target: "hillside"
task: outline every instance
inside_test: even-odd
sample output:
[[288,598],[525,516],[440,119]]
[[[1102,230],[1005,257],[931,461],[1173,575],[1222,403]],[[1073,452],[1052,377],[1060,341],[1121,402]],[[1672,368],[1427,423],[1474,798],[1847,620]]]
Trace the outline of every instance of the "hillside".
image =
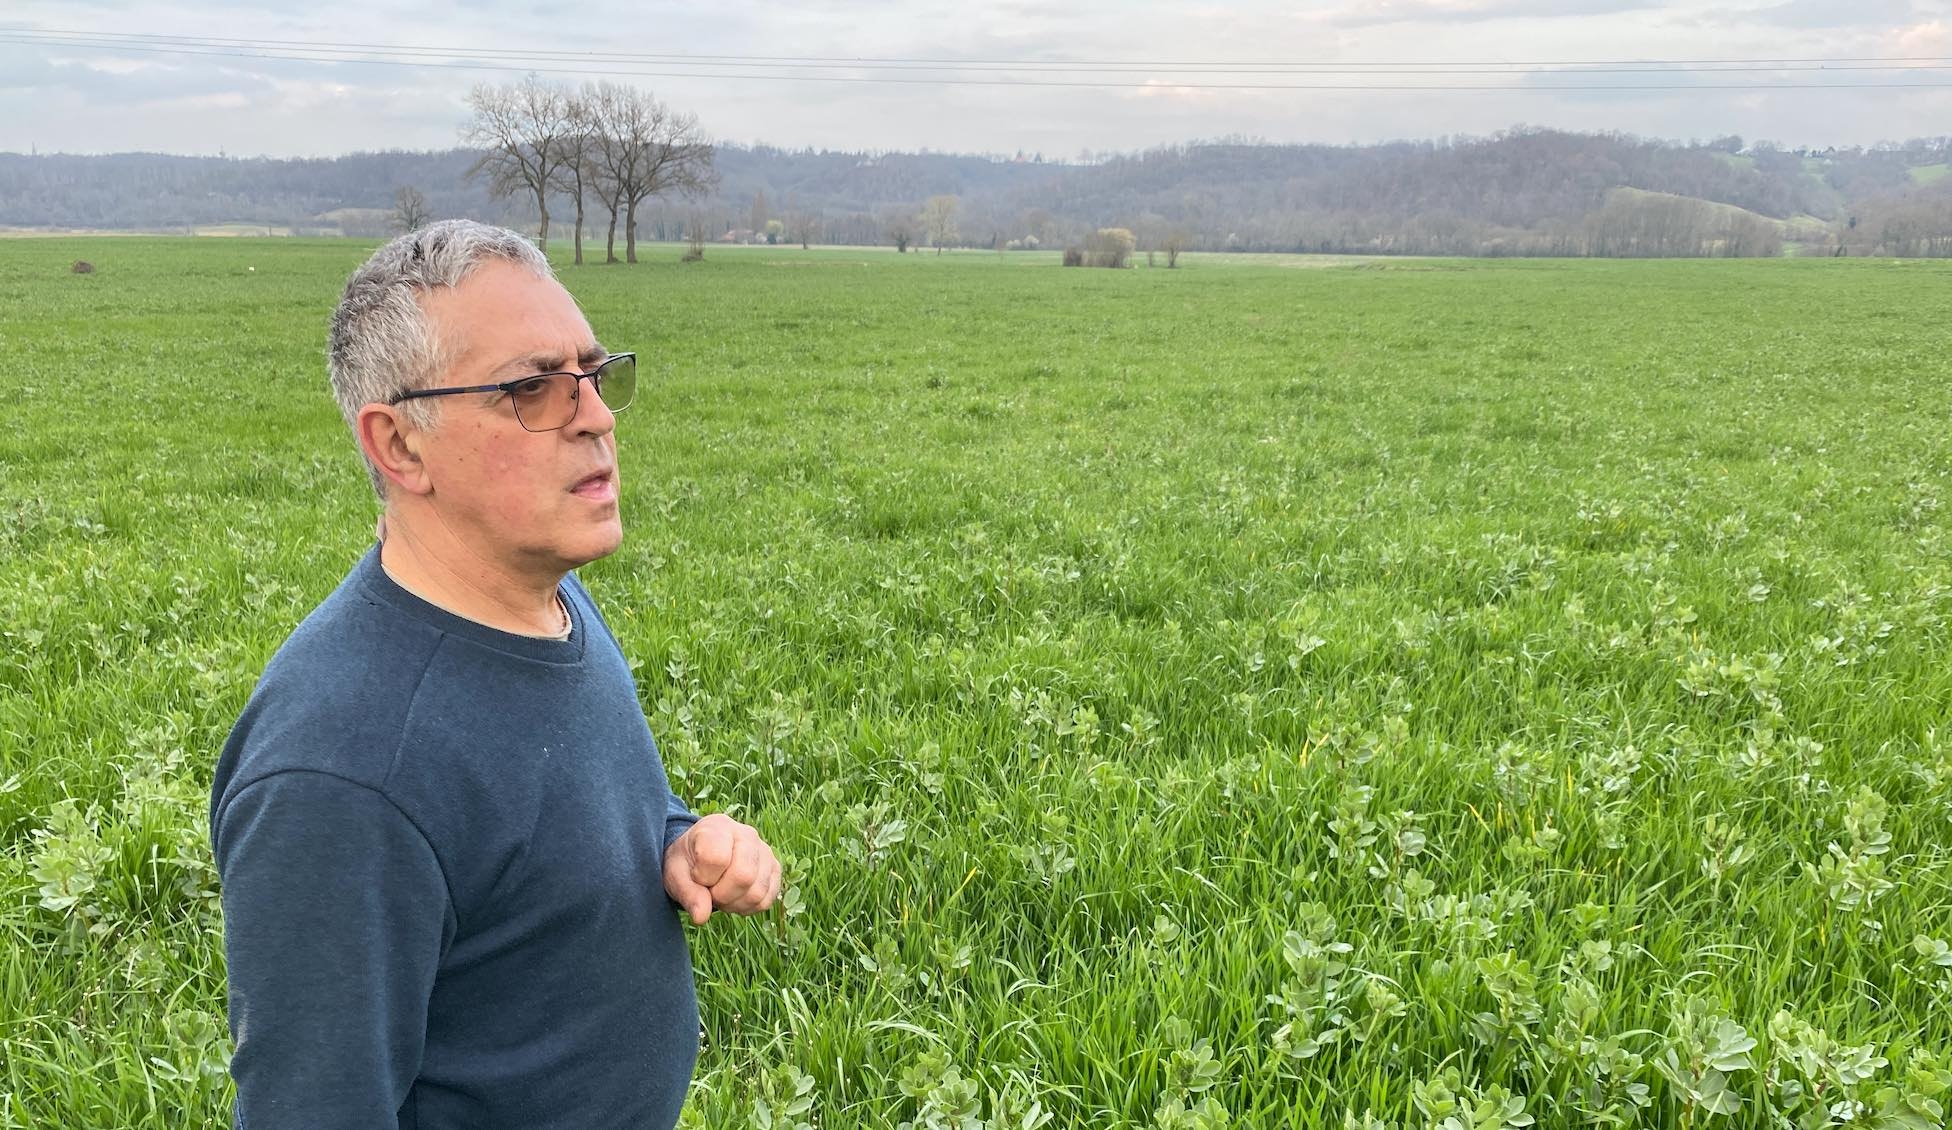
[[[1685,212],[1694,234],[1657,243],[1655,254],[1773,254],[1761,232],[1820,251],[1914,255],[1952,235],[1952,143],[1943,137],[1866,149],[1810,151],[1731,139],[1684,145],[1618,135],[1516,129],[1493,137],[1348,146],[1197,142],[1084,163],[932,153],[868,153],[720,146],[717,189],[703,199],[654,202],[639,214],[644,237],[676,239],[695,214],[711,233],[765,229],[765,220],[807,215],[825,243],[883,242],[892,217],[911,216],[931,195],[958,197],[956,242],[970,247],[1041,246],[1074,242],[1098,226],[1127,226],[1154,243],[1176,232],[1193,248],[1263,251],[1582,255],[1623,253],[1605,230],[1623,223],[1666,230]],[[400,185],[418,187],[434,216],[467,215],[513,224],[529,223],[531,208],[522,201],[497,201],[465,177],[472,153],[382,152],[303,160],[201,158],[148,154],[96,156],[0,154],[0,227],[171,231],[231,223],[326,234],[378,236]],[[600,234],[608,216],[592,203],[589,229]]]

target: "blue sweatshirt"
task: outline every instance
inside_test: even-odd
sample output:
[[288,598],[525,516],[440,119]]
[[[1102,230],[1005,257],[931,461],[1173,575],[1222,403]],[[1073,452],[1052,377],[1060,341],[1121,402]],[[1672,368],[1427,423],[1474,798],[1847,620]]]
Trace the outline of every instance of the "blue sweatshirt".
[[578,580],[568,577],[561,590],[574,624],[567,642],[513,635],[452,615],[407,592],[385,574],[375,547],[292,635],[272,660],[226,744],[212,788],[212,838],[223,886],[238,1125],[246,1130],[672,1127],[697,1058],[699,1025],[689,953],[676,906],[662,888],[662,853],[696,818],[673,796],[620,649]]

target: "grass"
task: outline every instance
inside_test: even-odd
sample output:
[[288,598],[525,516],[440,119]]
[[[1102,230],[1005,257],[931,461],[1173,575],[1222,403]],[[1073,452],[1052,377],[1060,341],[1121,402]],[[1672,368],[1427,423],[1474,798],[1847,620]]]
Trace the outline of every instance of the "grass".
[[[1875,1122],[1942,1085],[1952,1032],[1948,843],[1952,843],[1952,543],[1945,534],[1944,265],[1850,261],[1398,263],[1305,271],[1186,256],[1181,270],[1061,270],[1049,258],[748,249],[684,267],[659,246],[642,266],[564,271],[606,344],[637,349],[648,384],[622,425],[627,545],[584,573],[619,635],[680,794],[757,824],[791,860],[794,911],[784,922],[717,920],[693,936],[707,1039],[687,1124],[759,1126],[758,1102],[833,1126],[1055,1125],[1342,1127],[1345,1114],[1421,1128],[1467,1103],[1478,1127],[1537,1124],[1816,1125],[1809,1097]],[[225,1120],[222,952],[203,814],[212,760],[264,661],[369,540],[374,505],[323,384],[323,321],[363,247],[328,240],[24,240],[0,258],[0,322],[13,420],[0,449],[0,1126],[167,1127]]]

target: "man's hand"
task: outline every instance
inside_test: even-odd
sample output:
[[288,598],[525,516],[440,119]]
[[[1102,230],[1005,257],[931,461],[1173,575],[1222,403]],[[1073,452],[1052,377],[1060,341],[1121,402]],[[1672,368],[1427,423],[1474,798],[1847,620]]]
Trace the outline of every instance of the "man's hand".
[[715,909],[748,916],[770,909],[780,892],[783,872],[774,853],[753,828],[720,813],[701,818],[670,845],[664,857],[663,874],[666,893],[686,911],[695,925],[704,925]]

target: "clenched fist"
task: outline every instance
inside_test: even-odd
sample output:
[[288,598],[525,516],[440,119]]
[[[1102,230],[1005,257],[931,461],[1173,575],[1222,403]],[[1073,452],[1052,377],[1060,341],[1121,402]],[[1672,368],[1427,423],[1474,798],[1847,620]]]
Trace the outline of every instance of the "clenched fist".
[[778,859],[754,828],[719,813],[701,818],[669,846],[664,858],[663,877],[666,893],[686,911],[695,925],[703,925],[716,909],[747,916],[769,910],[781,891],[782,871]]

